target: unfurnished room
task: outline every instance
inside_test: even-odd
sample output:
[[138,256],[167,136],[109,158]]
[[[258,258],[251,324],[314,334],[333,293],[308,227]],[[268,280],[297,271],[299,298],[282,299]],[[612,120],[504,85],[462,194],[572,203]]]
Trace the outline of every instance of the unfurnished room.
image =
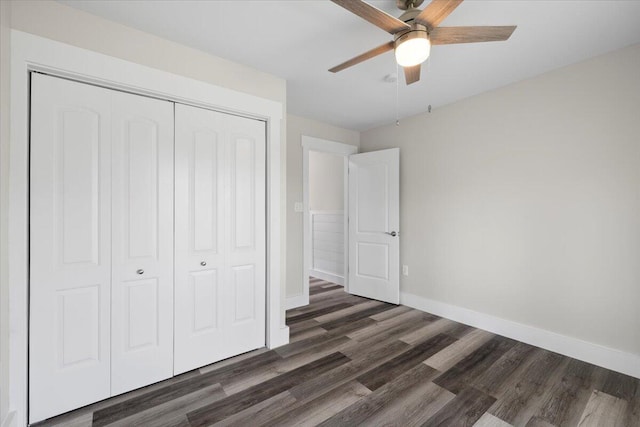
[[0,0],[0,427],[408,426],[495,427],[640,427],[640,0]]

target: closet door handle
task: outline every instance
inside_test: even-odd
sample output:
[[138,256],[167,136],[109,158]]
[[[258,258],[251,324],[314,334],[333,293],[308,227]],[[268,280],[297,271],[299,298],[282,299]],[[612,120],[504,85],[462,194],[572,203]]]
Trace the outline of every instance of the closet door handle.
[[206,266],[207,265],[206,261],[201,261],[200,264],[202,266]]
[[396,231],[393,231],[389,232],[385,232],[385,234],[387,234],[393,237],[396,237],[398,233]]
[[144,270],[143,269],[139,269],[135,272],[139,275],[140,275],[144,274]]

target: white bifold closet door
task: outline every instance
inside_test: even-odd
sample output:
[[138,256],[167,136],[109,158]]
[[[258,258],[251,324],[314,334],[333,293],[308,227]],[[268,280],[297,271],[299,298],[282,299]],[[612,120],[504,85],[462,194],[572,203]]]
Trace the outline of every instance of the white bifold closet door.
[[111,394],[115,395],[171,377],[173,373],[173,154],[174,147],[173,103],[114,91],[112,101],[112,289]]
[[173,343],[172,338],[173,285],[172,280],[172,223],[173,104],[34,73],[32,80],[31,118],[30,225],[29,419],[32,423],[171,376]]
[[174,372],[178,374],[234,355],[265,346],[266,241],[265,236],[266,207],[265,202],[265,170],[266,128],[264,122],[184,105],[175,104],[175,188],[176,194],[175,217],[175,346]]

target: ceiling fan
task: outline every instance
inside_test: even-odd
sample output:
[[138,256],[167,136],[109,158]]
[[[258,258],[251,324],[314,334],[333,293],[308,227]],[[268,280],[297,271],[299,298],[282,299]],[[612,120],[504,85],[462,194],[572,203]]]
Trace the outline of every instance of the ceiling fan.
[[433,0],[422,10],[416,8],[422,4],[424,0],[395,0],[398,8],[405,11],[400,17],[396,18],[377,8],[361,0],[331,0],[335,3],[393,35],[394,40],[370,50],[328,70],[335,73],[391,50],[395,50],[396,63],[404,68],[405,78],[407,85],[417,82],[420,78],[420,66],[429,57],[431,45],[437,45],[508,40],[517,26],[477,26],[437,27],[463,0]]

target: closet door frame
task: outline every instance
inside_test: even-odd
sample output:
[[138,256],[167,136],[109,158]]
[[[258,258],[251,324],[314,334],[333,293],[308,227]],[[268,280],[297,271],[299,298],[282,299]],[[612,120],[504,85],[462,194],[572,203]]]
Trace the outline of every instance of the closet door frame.
[[266,187],[267,219],[267,247],[266,344],[269,349],[288,344],[289,332],[284,315],[284,295],[281,286],[282,232],[284,221],[281,209],[281,147],[283,111],[282,103],[112,57],[16,30],[11,30],[11,135],[9,144],[10,162],[8,193],[8,246],[10,250],[8,256],[9,302],[11,309],[9,323],[9,370],[12,374],[8,390],[12,414],[17,425],[27,425],[28,389],[29,239],[29,111],[30,73],[38,72],[104,87],[229,113],[265,121],[267,145],[267,183]]

